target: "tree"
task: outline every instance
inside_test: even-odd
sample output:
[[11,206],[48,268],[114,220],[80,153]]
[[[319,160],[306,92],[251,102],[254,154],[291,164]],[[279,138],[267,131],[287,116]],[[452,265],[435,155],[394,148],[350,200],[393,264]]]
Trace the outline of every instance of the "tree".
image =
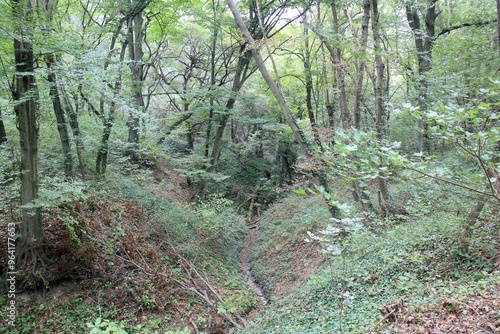
[[[377,143],[380,144],[385,135],[384,133],[383,116],[385,113],[385,105],[387,98],[387,92],[384,91],[384,65],[381,53],[379,30],[379,20],[380,16],[378,8],[378,0],[371,0],[370,8],[371,12],[375,59],[376,72],[375,95],[375,122]],[[385,173],[381,170],[377,179],[382,200],[380,204],[385,214],[393,214],[397,212],[392,197],[390,196],[387,184],[387,179]],[[381,160],[382,164],[385,162]]]
[[[61,97],[61,94],[56,71],[53,67],[57,64],[58,58],[57,53],[48,52],[44,57],[48,72],[47,79],[49,83],[49,95],[52,101],[54,114],[55,114],[64,160],[64,173],[66,177],[71,177],[73,174],[73,162],[71,144],[66,118]],[[43,21],[46,25],[44,31],[44,35],[49,39],[53,28],[54,8],[57,8],[58,4],[58,0],[52,1],[43,0],[42,7],[44,11],[45,17]]]
[[[291,129],[296,140],[303,151],[303,152],[313,158],[311,146],[301,129],[296,122],[291,112],[283,95],[281,87],[279,83],[279,74],[271,55],[271,62],[277,77],[277,82],[275,82],[268,71],[263,59],[257,46],[254,38],[246,26],[233,0],[227,0],[227,3],[235,19],[236,23],[242,32],[244,36],[249,48],[262,76],[271,90],[279,105],[287,124]],[[323,173],[314,171],[319,178],[323,188],[328,197],[326,199],[330,198],[329,189],[327,182]],[[331,214],[335,217],[340,214],[338,207],[334,205],[327,199],[327,204]],[[263,28],[263,37],[265,41],[267,37]],[[266,40],[266,46],[270,55],[268,44]]]
[[131,86],[133,98],[133,107],[129,113],[129,117],[127,123],[129,129],[128,136],[129,149],[128,154],[136,158],[136,153],[139,147],[140,113],[144,111],[145,105],[143,95],[144,67],[143,57],[144,55],[143,46],[145,34],[143,30],[145,29],[144,24],[144,20],[141,11],[134,16],[128,19],[127,26],[127,30],[129,65],[131,72]]
[[[437,0],[428,0],[425,10],[425,14],[421,14],[417,5],[406,4],[406,14],[408,23],[413,33],[418,62],[417,95],[418,105],[423,116],[419,118],[418,123],[419,132],[418,135],[418,145],[420,152],[430,153],[430,145],[427,133],[427,128],[424,114],[427,112],[428,92],[429,85],[427,77],[431,68],[432,47],[436,37],[435,30],[435,26],[436,20],[439,14],[436,9]],[[424,23],[424,27],[422,27],[422,20]]]
[[28,1],[24,3],[19,0],[13,0],[12,4],[14,21],[16,22],[16,35],[14,39],[14,51],[16,70],[12,92],[15,107],[14,108],[20,136],[21,158],[21,209],[22,215],[20,239],[16,246],[16,257],[18,270],[26,271],[28,277],[33,277],[37,279],[43,278],[43,273],[46,269],[44,257],[39,247],[44,237],[40,212],[34,202],[38,197],[38,143],[37,102],[38,92],[35,79],[34,70],[35,65],[32,41],[32,29],[35,1]]
[[7,142],[7,135],[4,123],[2,119],[2,111],[0,107],[0,146],[5,143]]

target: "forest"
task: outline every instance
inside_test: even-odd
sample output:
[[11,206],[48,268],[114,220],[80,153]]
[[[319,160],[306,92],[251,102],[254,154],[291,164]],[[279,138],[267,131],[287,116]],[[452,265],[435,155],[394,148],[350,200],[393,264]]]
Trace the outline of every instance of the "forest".
[[287,333],[500,333],[500,0],[170,0],[0,0],[0,314],[0,333]]

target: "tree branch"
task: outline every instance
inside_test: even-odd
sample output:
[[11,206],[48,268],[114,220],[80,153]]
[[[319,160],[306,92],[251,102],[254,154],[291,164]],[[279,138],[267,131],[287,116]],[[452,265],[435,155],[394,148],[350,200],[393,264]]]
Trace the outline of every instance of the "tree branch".
[[487,21],[468,23],[464,23],[446,28],[439,32],[436,37],[440,37],[443,35],[450,33],[451,31],[460,29],[468,27],[478,27],[490,24],[496,23],[498,21],[495,19]]

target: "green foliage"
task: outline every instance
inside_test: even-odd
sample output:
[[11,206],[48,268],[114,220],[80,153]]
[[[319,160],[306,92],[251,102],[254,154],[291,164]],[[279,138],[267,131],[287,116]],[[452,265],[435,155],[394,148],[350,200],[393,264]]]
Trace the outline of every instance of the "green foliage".
[[[331,257],[317,274],[313,275],[305,288],[296,291],[284,299],[275,301],[265,313],[241,333],[307,333],[332,332],[359,333],[365,332],[382,318],[378,308],[396,299],[403,299],[405,304],[413,307],[432,302],[436,296],[432,293],[437,289],[451,295],[457,291],[468,293],[486,288],[483,280],[498,281],[499,277],[498,272],[489,274],[493,269],[490,265],[486,275],[468,277],[465,273],[474,273],[488,264],[488,260],[494,253],[484,256],[479,249],[473,250],[468,255],[459,255],[458,241],[460,237],[461,218],[449,213],[436,213],[430,216],[416,215],[408,217],[404,220],[379,222],[379,228],[373,232],[368,228],[359,226],[356,220],[343,221],[342,225],[349,228],[350,233],[340,238],[342,228],[334,227],[313,234],[326,243],[335,247],[330,249]],[[496,242],[478,235],[476,241],[496,248]],[[377,224],[377,218],[368,218],[364,225]]]
[[[27,307],[24,301],[18,300],[17,306],[21,309],[16,320],[16,333],[22,334],[37,333],[51,333],[50,328],[57,328],[58,331],[65,332],[75,332],[86,333],[88,330],[85,324],[89,319],[93,319],[96,314],[102,314],[102,317],[108,318],[112,318],[116,316],[116,311],[111,309],[94,307],[84,303],[84,298],[76,293],[71,298],[54,302],[47,301],[35,306]],[[11,328],[4,326],[0,328],[0,333],[12,333]],[[4,301],[7,302],[7,298],[1,298],[1,306]]]
[[235,212],[232,206],[232,201],[220,195],[212,194],[206,200],[199,203],[195,209],[200,218],[195,228],[198,232],[200,239],[211,248],[218,250],[222,254],[236,262],[233,251],[240,245],[242,238],[246,230],[243,218]]
[[333,172],[342,176],[344,181],[347,183],[354,181],[360,182],[360,187],[366,187],[367,183],[379,177],[390,177],[399,170],[402,169],[407,161],[397,150],[401,143],[384,141],[379,142],[377,141],[375,132],[365,132],[352,130],[348,132],[338,131],[334,138],[335,145],[325,156],[325,162],[331,167]]
[[118,334],[127,334],[127,332],[123,329],[124,323],[118,324],[112,321],[110,321],[106,319],[97,318],[94,322],[94,323],[89,322],[86,324],[89,329],[91,334],[113,333]]
[[265,295],[269,296],[275,288],[279,280],[292,274],[293,269],[292,264],[295,259],[293,251],[302,244],[307,231],[325,227],[329,220],[330,214],[324,203],[323,199],[319,196],[310,197],[312,196],[305,197],[297,195],[292,195],[273,205],[266,212],[260,221],[261,226],[259,240],[255,247],[252,257],[252,271],[255,279],[259,284]]

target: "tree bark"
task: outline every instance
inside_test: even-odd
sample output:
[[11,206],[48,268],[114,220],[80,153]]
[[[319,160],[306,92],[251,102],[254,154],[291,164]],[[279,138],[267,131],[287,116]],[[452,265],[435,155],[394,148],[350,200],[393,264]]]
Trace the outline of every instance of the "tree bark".
[[312,102],[313,88],[312,68],[311,63],[311,49],[309,39],[309,30],[307,16],[307,12],[303,18],[303,22],[304,50],[303,59],[306,94],[306,106],[309,119],[314,139],[314,143],[323,151],[323,146],[319,134],[317,122],[314,114]]
[[[99,177],[103,177],[106,171],[107,167],[109,148],[109,141],[114,121],[114,116],[116,109],[116,103],[114,97],[109,104],[108,112],[106,117],[104,96],[103,94],[100,101],[99,114],[101,118],[103,127],[103,131],[101,136],[101,140],[97,154],[96,161],[96,173]],[[115,47],[118,37],[123,25],[123,21],[121,21],[118,26],[112,38],[110,48],[111,52],[108,54],[108,58],[104,65],[104,71],[108,68],[110,62],[111,54]],[[111,87],[115,98],[121,90],[122,81],[121,83],[121,68],[120,68],[118,77]],[[125,41],[122,45],[119,61],[121,65],[125,57],[128,41]]]
[[[214,89],[216,82],[216,51],[219,27],[215,23],[214,25],[212,33],[212,38],[210,60],[210,89]],[[214,114],[214,98],[212,94],[210,95],[209,104],[210,106],[205,135],[205,143],[204,154],[205,158],[209,158],[212,132],[212,125]],[[214,22],[217,22],[217,9],[219,5],[219,1],[217,1],[217,7],[215,0],[212,0],[212,11]]]
[[13,14],[17,27],[18,33],[14,39],[14,52],[16,69],[12,94],[15,105],[14,109],[16,116],[20,136],[21,158],[21,211],[22,217],[20,235],[20,239],[17,244],[16,259],[18,268],[26,269],[30,266],[31,277],[36,276],[35,271],[40,270],[39,264],[42,264],[42,269],[39,275],[43,275],[45,264],[43,255],[38,247],[44,238],[40,210],[36,207],[34,202],[38,197],[38,135],[37,114],[38,106],[37,102],[38,92],[34,75],[34,56],[29,27],[30,27],[35,3],[31,1],[23,3],[19,0],[13,0]]
[[70,127],[73,135],[73,139],[75,143],[76,150],[78,162],[78,170],[82,179],[86,178],[85,168],[85,164],[83,158],[84,145],[81,136],[78,119],[79,101],[78,96],[79,95],[75,94],[75,107],[74,109],[66,91],[62,87],[60,91],[61,91],[63,98],[63,103],[65,112],[68,117]]
[[[383,117],[385,113],[385,100],[386,92],[384,92],[384,65],[381,54],[379,31],[379,21],[378,0],[371,0],[372,29],[373,35],[376,70],[375,97],[375,104],[376,108],[375,112],[376,116],[376,133],[377,145],[379,145],[384,137],[384,122]],[[398,211],[389,192],[385,173],[381,172],[377,180],[382,200],[380,204],[384,215],[394,214]],[[381,160],[381,168],[384,162]]]
[[[279,105],[285,119],[292,131],[296,140],[303,151],[307,155],[312,157],[311,153],[312,149],[303,132],[295,121],[282,93],[280,85],[273,80],[264,63],[264,61],[256,45],[253,37],[246,26],[233,0],[227,0],[227,3],[234,17],[237,24],[242,32],[254,59],[258,66],[260,72],[276,99]],[[314,171],[316,175],[327,192],[329,192],[329,190],[325,175],[322,171]],[[341,214],[337,207],[327,203],[329,209],[332,216],[337,217]]]
[[[325,44],[332,57],[334,69],[337,74],[337,86],[339,93],[339,103],[342,119],[342,124],[344,129],[349,129],[352,125],[352,121],[350,111],[348,105],[347,95],[345,81],[345,74],[343,60],[341,54],[341,50],[338,46],[334,48],[327,42],[326,37],[322,39]],[[339,30],[340,24],[338,19],[337,8],[336,0],[331,0],[331,8],[333,20],[333,26],[335,38],[338,38],[339,34]]]
[[421,21],[417,9],[413,8],[409,5],[406,6],[406,15],[409,26],[413,32],[418,62],[418,77],[417,84],[419,109],[422,114],[418,121],[418,126],[419,130],[418,137],[418,145],[420,152],[425,152],[430,154],[431,149],[428,134],[428,128],[425,115],[427,111],[428,87],[429,85],[427,76],[431,69],[432,46],[436,37],[435,30],[435,22],[439,14],[436,11],[436,4],[437,0],[428,0],[428,5],[426,13],[423,18],[425,23],[425,30],[421,25]]
[[500,0],[496,0],[497,10],[497,30],[498,46],[500,52]]
[[128,32],[127,37],[128,39],[129,65],[131,72],[133,103],[134,108],[130,111],[127,123],[128,129],[128,142],[130,146],[126,153],[133,158],[137,158],[137,152],[139,148],[140,132],[140,113],[144,111],[145,105],[143,95],[143,80],[144,66],[142,59],[144,55],[143,48],[144,33],[143,30],[143,19],[140,12],[138,14],[131,18],[128,23]]
[[[370,19],[370,0],[363,0],[363,13],[362,22],[360,43],[356,46],[361,54],[359,60],[357,60],[357,71],[355,91],[353,112],[354,114],[354,127],[357,129],[361,129],[361,107],[360,109],[363,86],[364,76],[366,66],[366,62],[364,59],[366,52],[367,45],[368,39],[369,23]],[[353,29],[353,38],[356,42],[355,34]]]
[[[58,82],[56,73],[53,67],[57,64],[58,58],[55,53],[50,53],[44,56],[48,71],[47,81],[49,82],[49,95],[52,101],[53,109],[56,119],[57,127],[60,139],[64,162],[64,173],[67,178],[72,177],[73,173],[73,161],[70,136],[69,135],[66,119],[61,100],[60,88]],[[42,0],[42,7],[48,24],[53,24],[53,19],[54,9],[57,5],[57,0],[54,1],[50,0]],[[51,29],[44,29],[45,36],[50,37]]]
[[0,108],[0,146],[5,143],[7,142],[7,135],[4,123],[2,117],[2,111]]
[[45,57],[45,61],[49,72],[47,79],[50,85],[49,91],[49,95],[52,101],[54,113],[56,118],[57,126],[61,143],[62,152],[64,157],[64,175],[69,178],[73,175],[73,161],[70,138],[68,130],[67,123],[61,100],[60,88],[58,87],[57,76],[54,70],[51,70],[56,62],[56,57],[54,54],[50,54]]

